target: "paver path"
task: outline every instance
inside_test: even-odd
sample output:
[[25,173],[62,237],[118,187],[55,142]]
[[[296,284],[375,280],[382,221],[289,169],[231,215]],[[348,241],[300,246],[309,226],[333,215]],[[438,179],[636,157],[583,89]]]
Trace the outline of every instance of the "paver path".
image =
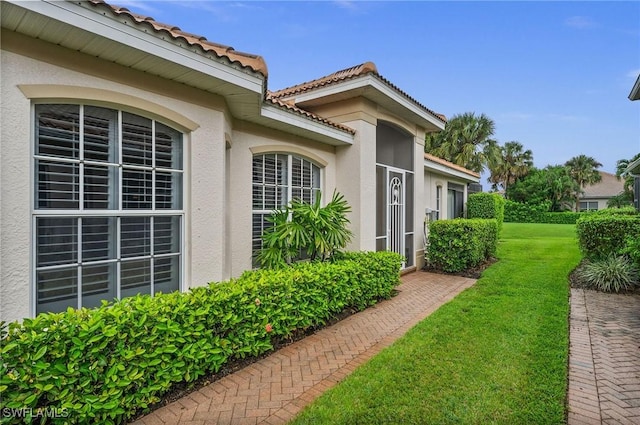
[[247,424],[282,424],[294,417],[303,407],[351,373],[360,365],[400,337],[416,324],[459,293],[475,283],[473,279],[435,274],[418,271],[402,277],[398,295],[290,345],[247,367],[186,396],[136,421],[133,425],[180,424],[200,425]]
[[597,424],[640,424],[640,295],[606,294],[590,290],[571,289],[569,385],[568,396],[568,425]]

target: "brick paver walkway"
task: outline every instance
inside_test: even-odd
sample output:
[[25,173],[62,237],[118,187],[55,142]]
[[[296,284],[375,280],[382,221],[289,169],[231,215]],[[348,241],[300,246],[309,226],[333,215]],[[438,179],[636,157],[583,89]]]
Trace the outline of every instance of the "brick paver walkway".
[[571,295],[569,388],[568,393],[568,425],[599,424],[640,424],[640,295],[606,294],[588,290],[572,289]]
[[134,425],[186,424],[193,425],[254,424],[282,424],[294,417],[302,408],[328,389],[342,380],[359,366],[400,337],[416,324],[459,293],[473,284],[476,280],[458,277],[433,274],[419,271],[404,276],[397,296],[337,323],[278,351],[268,357],[186,396],[136,421]]

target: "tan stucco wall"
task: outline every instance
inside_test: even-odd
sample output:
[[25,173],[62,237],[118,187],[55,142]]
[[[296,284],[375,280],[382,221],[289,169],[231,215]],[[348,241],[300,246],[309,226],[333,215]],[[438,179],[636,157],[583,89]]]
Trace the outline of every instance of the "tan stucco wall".
[[442,195],[440,204],[440,219],[448,219],[447,213],[448,211],[447,188],[447,183],[449,182],[462,185],[464,186],[464,197],[465,213],[468,194],[468,189],[467,185],[469,182],[462,179],[447,175],[431,170],[424,170],[424,192],[422,208],[423,214],[426,207],[434,211],[436,210],[436,190],[437,186],[442,186]]
[[[210,280],[222,280],[226,253],[224,205],[225,193],[225,127],[228,132],[222,100],[209,94],[210,101],[198,94],[192,99],[189,91],[165,83],[166,89],[172,96],[165,96],[158,93],[154,83],[152,88],[146,85],[146,80],[136,73],[131,74],[132,86],[97,77],[85,68],[100,65],[91,59],[77,62],[82,72],[68,68],[76,64],[68,64],[64,67],[41,61],[15,53],[19,48],[13,45],[11,51],[3,50],[0,59],[2,68],[1,143],[0,252],[0,320],[14,320],[33,316],[33,285],[31,275],[31,236],[33,186],[34,182],[32,161],[33,139],[32,101],[91,102],[91,94],[102,93],[108,101],[102,100],[98,104],[139,113],[147,107],[155,111],[147,116],[163,121],[184,132],[185,166],[184,194],[185,226],[184,287],[203,285]],[[63,99],[51,97],[57,86],[66,86],[68,95]],[[163,111],[173,111],[168,114],[173,120],[162,116]]]

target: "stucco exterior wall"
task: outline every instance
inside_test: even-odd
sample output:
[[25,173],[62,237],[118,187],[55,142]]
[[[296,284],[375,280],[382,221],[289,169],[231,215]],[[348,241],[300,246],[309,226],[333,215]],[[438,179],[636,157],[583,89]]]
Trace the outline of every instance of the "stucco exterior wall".
[[[64,101],[70,103],[92,103],[143,114],[145,105],[154,110],[150,116],[184,132],[184,204],[185,218],[184,287],[203,285],[209,281],[222,279],[225,259],[224,218],[225,146],[225,116],[221,101],[211,94],[209,101],[202,98],[191,99],[188,90],[179,90],[167,83],[166,88],[173,96],[166,96],[145,86],[144,81],[152,80],[132,72],[130,86],[94,76],[85,69],[101,65],[91,59],[61,66],[18,54],[14,45],[12,51],[3,50],[1,54],[2,68],[2,137],[0,167],[2,186],[0,202],[0,281],[0,320],[10,321],[33,316],[34,292],[31,274],[32,262],[32,208],[34,185],[33,159],[33,130],[32,103]],[[43,87],[43,93],[50,93],[64,85],[65,99],[38,97],[38,90]],[[92,102],[89,96],[93,93],[102,93],[109,101]],[[161,116],[163,110],[174,119]],[[81,67],[81,72],[70,67]]]
[[435,211],[437,204],[436,194],[437,186],[442,186],[442,196],[440,202],[440,219],[448,219],[447,213],[448,209],[447,190],[447,182],[458,184],[464,186],[464,197],[465,213],[468,194],[468,189],[467,185],[469,182],[463,179],[450,176],[430,170],[424,170],[424,182],[422,210],[424,214],[425,207]]

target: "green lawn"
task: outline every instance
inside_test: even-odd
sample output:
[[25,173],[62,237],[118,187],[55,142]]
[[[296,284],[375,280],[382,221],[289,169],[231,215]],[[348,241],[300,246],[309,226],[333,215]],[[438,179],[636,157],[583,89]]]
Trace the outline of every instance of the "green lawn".
[[358,369],[342,383],[326,393],[303,411],[293,424],[559,424],[564,423],[568,349],[568,274],[578,263],[580,258],[573,225],[505,223],[498,249],[499,262],[488,268],[475,286],[467,290],[409,331],[405,336]]

